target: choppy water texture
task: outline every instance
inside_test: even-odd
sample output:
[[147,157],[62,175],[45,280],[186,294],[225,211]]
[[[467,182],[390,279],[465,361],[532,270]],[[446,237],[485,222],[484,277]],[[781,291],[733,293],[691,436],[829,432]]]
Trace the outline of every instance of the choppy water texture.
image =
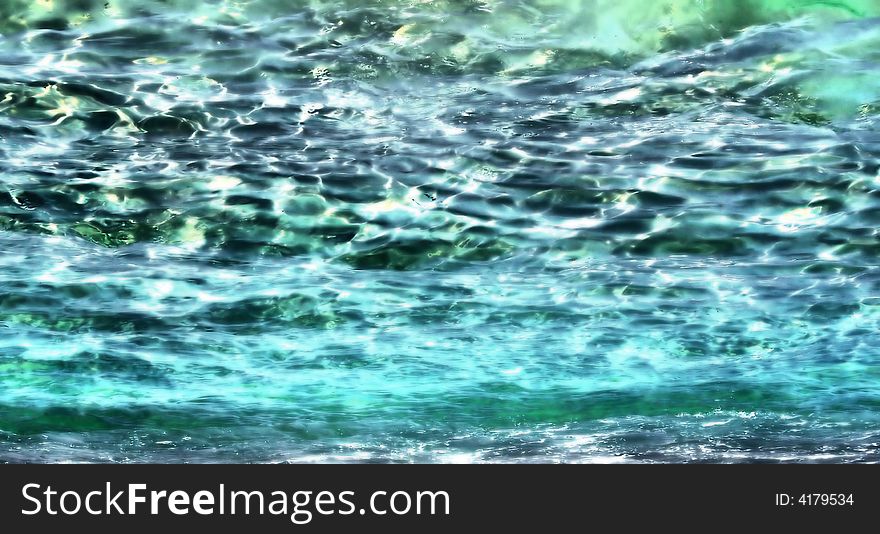
[[482,0],[174,1],[3,0],[0,20],[0,459],[8,461],[496,461],[877,461],[880,448],[880,132],[880,2],[872,0],[805,1]]

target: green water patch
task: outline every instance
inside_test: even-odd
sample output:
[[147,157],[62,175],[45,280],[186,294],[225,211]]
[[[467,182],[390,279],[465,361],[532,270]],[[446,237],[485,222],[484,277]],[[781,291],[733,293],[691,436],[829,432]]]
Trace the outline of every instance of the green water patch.
[[[646,4],[640,0],[535,0],[516,2],[490,0],[417,2],[409,0],[355,2],[351,0],[305,0],[294,2],[259,0],[202,2],[185,0],[171,2],[119,0],[40,0],[32,2],[17,0],[5,3],[0,14],[3,33],[30,28],[85,31],[112,27],[117,22],[146,14],[183,13],[196,28],[273,23],[277,32],[287,24],[291,32],[288,46],[301,54],[357,42],[367,37],[378,44],[379,58],[396,57],[392,68],[400,72],[424,69],[434,72],[518,72],[524,70],[571,69],[625,62],[669,49],[686,49],[732,35],[749,26],[790,20],[807,15],[826,21],[856,19],[880,15],[880,8],[872,0],[809,1],[789,0],[751,0],[745,2],[682,0],[667,0]],[[362,57],[355,67],[363,73],[383,67],[377,58]],[[343,64],[327,59],[328,75],[354,75]],[[300,36],[322,30],[323,38],[303,40]],[[492,50],[502,47],[504,55]]]
[[[385,401],[387,406],[366,405],[355,409],[344,401],[334,411],[329,404],[317,411],[323,400],[290,412],[290,417],[282,417],[273,409],[238,408],[226,414],[221,411],[207,411],[197,404],[172,406],[130,406],[122,408],[56,406],[41,408],[21,406],[0,411],[0,429],[17,434],[48,432],[85,432],[123,428],[159,432],[186,429],[192,434],[213,427],[237,428],[254,418],[270,418],[286,429],[297,428],[296,420],[312,420],[316,428],[336,428],[335,436],[356,435],[370,420],[390,427],[481,428],[502,428],[539,423],[570,423],[631,416],[648,417],[703,414],[719,411],[781,411],[787,413],[799,413],[798,400],[783,386],[753,386],[732,383],[697,386],[660,388],[643,392],[603,391],[587,394],[561,390],[554,392],[533,392],[502,384],[485,384],[478,394],[449,393],[440,398],[433,397],[431,402],[416,402],[416,398],[395,399],[393,395]],[[300,434],[290,438],[309,438]]]

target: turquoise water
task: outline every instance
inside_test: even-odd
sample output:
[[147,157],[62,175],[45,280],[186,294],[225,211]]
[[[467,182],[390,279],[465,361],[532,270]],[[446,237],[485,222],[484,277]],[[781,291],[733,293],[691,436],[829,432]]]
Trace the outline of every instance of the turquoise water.
[[0,15],[0,461],[343,462],[878,461],[880,431],[880,2],[864,1],[378,1],[4,1]]

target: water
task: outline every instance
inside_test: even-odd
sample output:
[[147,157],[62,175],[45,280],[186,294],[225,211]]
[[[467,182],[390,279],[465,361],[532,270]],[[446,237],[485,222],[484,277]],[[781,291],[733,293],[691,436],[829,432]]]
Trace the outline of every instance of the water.
[[0,14],[0,460],[136,462],[416,461],[420,462],[747,461],[877,461],[880,450],[880,241],[880,3],[873,0],[805,1],[586,0],[380,1],[6,0]]

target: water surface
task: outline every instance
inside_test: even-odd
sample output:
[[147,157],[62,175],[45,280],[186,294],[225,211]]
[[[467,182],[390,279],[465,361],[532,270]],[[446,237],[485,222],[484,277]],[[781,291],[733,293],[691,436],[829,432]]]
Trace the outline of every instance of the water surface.
[[0,461],[200,462],[357,461],[429,462],[742,461],[877,461],[880,445],[880,5],[876,1],[514,0],[147,1],[21,0],[0,7]]

